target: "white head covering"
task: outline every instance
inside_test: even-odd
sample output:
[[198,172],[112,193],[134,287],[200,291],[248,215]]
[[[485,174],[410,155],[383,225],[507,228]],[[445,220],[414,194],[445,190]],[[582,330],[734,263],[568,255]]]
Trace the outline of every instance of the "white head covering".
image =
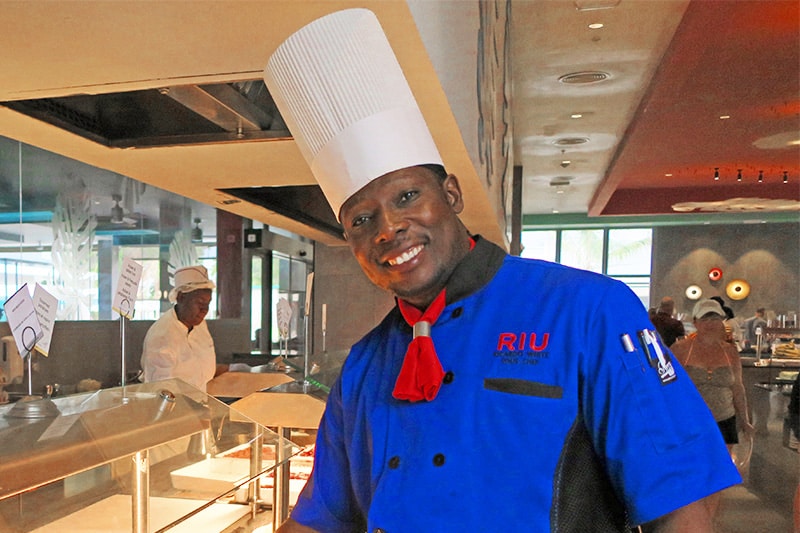
[[398,62],[376,16],[367,9],[357,8],[336,12],[313,21],[293,34],[277,49],[269,60],[264,73],[265,82],[282,116],[338,219],[341,206],[352,195],[371,181],[389,172],[422,164],[443,164],[440,155]]
[[201,289],[215,289],[215,284],[209,279],[207,270],[204,266],[198,265],[185,267],[176,270],[174,276],[174,283],[175,287],[171,290],[168,296],[170,302],[176,302],[179,293],[186,293]]

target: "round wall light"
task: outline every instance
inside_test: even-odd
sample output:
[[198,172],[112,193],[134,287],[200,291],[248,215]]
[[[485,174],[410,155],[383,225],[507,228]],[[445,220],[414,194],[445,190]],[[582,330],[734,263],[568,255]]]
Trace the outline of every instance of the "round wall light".
[[750,287],[747,281],[739,279],[735,279],[726,285],[726,293],[729,298],[733,300],[742,300],[748,297],[750,292]]
[[699,286],[695,285],[691,285],[685,289],[685,295],[688,299],[693,300],[698,300],[702,295],[702,290]]

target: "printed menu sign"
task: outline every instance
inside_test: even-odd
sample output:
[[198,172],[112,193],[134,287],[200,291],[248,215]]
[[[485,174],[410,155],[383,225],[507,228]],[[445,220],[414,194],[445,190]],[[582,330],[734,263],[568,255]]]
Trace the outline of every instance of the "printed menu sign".
[[32,351],[43,334],[35,309],[34,304],[26,283],[4,303],[4,310],[16,344],[21,357],[25,357]]
[[117,291],[111,308],[121,316],[131,319],[133,318],[135,302],[142,273],[142,266],[129,258],[124,258],[122,268],[117,286]]
[[41,338],[34,348],[45,356],[48,356],[51,339],[58,306],[58,299],[49,293],[37,283],[34,290],[33,301],[34,307],[43,333]]

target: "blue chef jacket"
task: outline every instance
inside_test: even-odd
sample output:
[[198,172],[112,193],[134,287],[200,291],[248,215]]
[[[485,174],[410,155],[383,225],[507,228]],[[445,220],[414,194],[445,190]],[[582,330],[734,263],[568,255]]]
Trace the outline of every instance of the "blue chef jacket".
[[448,305],[432,329],[432,337],[446,375],[438,396],[431,402],[411,403],[394,399],[391,394],[412,334],[396,308],[352,349],[330,394],[319,430],[314,471],[293,512],[293,520],[322,531],[452,532],[475,531],[601,531],[604,520],[613,525],[643,523],[741,481],[709,412],[687,376],[653,334],[646,354],[638,332],[654,329],[637,297],[623,284],[606,277],[545,262],[506,256],[499,248],[481,239],[448,283]]

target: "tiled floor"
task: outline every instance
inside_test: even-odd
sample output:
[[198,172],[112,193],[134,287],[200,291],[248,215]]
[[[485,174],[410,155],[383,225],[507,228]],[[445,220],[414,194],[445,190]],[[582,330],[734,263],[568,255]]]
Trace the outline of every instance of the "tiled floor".
[[717,526],[718,533],[792,533],[791,509],[776,507],[769,503],[764,501],[744,486],[740,485],[727,490],[723,496]]
[[[800,471],[800,455],[783,444],[783,418],[786,411],[787,398],[781,393],[771,393],[760,399],[755,394],[750,400],[765,402],[765,415],[756,427],[760,428],[754,439],[748,467],[743,470],[744,483],[724,492],[717,523],[719,533],[792,533],[792,502]],[[746,456],[747,445],[735,451],[743,450]]]

